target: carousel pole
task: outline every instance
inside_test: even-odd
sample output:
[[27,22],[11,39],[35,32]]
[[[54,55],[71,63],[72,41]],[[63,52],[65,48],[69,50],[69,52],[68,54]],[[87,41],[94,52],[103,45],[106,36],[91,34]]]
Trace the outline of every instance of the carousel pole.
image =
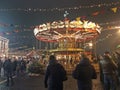
[[[65,24],[65,29],[66,29],[66,35],[68,35],[69,23],[67,23],[67,21],[68,20],[67,17],[69,14],[66,10],[64,14],[64,20],[65,20],[65,23],[64,24]],[[67,62],[65,66],[66,66],[66,69],[67,69],[67,65],[69,66],[68,64],[69,64],[69,57],[68,57],[68,37],[65,38],[66,40],[65,40],[65,44],[66,44],[66,60],[67,60]],[[68,24],[68,26],[67,25]],[[68,64],[67,64],[68,63]]]

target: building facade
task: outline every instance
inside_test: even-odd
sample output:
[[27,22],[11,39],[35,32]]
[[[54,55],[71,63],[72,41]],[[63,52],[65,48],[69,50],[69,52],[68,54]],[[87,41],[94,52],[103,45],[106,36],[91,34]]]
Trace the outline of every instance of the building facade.
[[0,57],[7,56],[8,56],[9,44],[9,40],[8,39],[1,36],[0,37]]

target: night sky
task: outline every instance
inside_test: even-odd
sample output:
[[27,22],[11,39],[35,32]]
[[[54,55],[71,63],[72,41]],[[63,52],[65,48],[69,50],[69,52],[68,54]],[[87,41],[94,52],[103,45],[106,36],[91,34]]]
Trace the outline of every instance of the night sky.
[[[66,11],[70,14],[67,16],[70,20],[74,20],[77,17],[85,16],[87,20],[88,20],[92,21],[101,25],[101,27],[116,26],[120,25],[120,17],[119,19],[120,13],[120,3],[115,5],[111,4],[113,3],[120,2],[120,0],[0,0],[0,35],[9,39],[10,41],[10,43],[9,48],[24,49],[30,48],[37,45],[36,44],[37,41],[34,36],[33,32],[34,26],[48,22],[51,22],[55,20],[63,20],[64,18],[64,12]],[[111,50],[119,44],[120,40],[120,35],[116,35],[116,31],[118,30],[106,30],[104,31],[103,31],[98,39],[97,47],[97,51],[98,53],[102,53],[105,50]],[[109,10],[114,7],[116,7],[118,8],[116,12],[117,13],[115,13]],[[99,13],[98,15],[94,16],[92,14],[98,11],[101,12],[101,11],[104,13]],[[74,8],[80,6],[88,6],[87,8],[84,7],[77,9]],[[41,11],[35,11],[33,10],[38,10],[36,9],[41,9]],[[98,5],[95,7],[90,7],[90,6],[94,6],[92,5]],[[106,4],[103,6],[98,6],[102,4]],[[44,9],[48,11],[43,11]],[[108,7],[107,4],[110,4]],[[60,10],[60,11],[58,10],[59,8]],[[68,8],[73,8],[71,9]],[[24,10],[29,10],[27,11]]]

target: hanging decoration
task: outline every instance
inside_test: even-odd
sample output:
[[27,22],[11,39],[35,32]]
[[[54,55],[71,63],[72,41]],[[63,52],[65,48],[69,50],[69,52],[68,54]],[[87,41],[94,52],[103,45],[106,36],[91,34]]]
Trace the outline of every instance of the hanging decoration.
[[1,12],[16,11],[20,11],[29,12],[47,12],[52,11],[50,12],[56,11],[60,11],[73,10],[85,9],[94,8],[107,7],[115,6],[120,4],[120,1],[118,1],[116,2],[106,3],[96,4],[85,6],[79,5],[81,6],[76,7],[78,6],[72,7],[67,7],[69,8],[65,7],[63,8],[59,8],[55,7],[57,8],[54,8],[50,9],[52,8],[47,9],[43,8],[24,8],[26,9],[18,8],[14,8],[10,9],[6,8],[1,8],[0,11]]
[[101,12],[98,11],[91,14],[94,16],[96,16]]
[[[66,16],[70,14],[66,11],[69,10],[75,10],[85,8],[92,8],[99,7],[97,8],[102,7],[108,7],[115,6],[111,8],[110,9],[109,7],[109,11],[113,13],[117,13],[119,10],[120,12],[119,8],[120,10],[120,6],[117,6],[120,4],[119,0],[118,2],[107,3],[99,4],[95,5],[83,6],[68,8],[61,8],[45,9],[35,8],[37,9],[33,8],[35,9],[30,8],[24,9],[17,8],[19,9],[2,9],[1,7],[0,12],[15,11],[23,11],[30,12],[34,12],[41,11],[39,12],[44,11],[44,12],[49,11],[54,11],[56,10],[61,11],[65,11],[64,17],[68,17]],[[14,24],[4,23],[0,22],[0,29],[1,27],[6,29],[4,31],[0,31],[0,35],[9,35],[17,33],[25,32],[29,32],[33,31],[34,28],[38,26],[34,25],[30,26],[24,25]],[[104,10],[99,10],[85,16],[86,15],[80,16],[77,18],[76,19],[77,21],[81,20],[85,20],[86,18],[92,16],[90,17],[95,17],[99,15],[105,15],[106,13],[106,11],[108,11],[108,9],[106,10],[107,9],[102,9]],[[111,24],[115,24],[120,23],[120,21],[113,21],[111,22],[99,23],[100,26],[102,27],[102,26],[106,25],[108,26],[104,28],[104,27],[101,29],[103,30],[107,30],[120,29],[119,27],[114,25],[115,26],[111,26]],[[12,26],[13,30],[8,29],[11,28]],[[67,21],[67,18],[66,19]]]
[[[0,23],[0,27],[5,27],[6,29],[5,31],[0,31],[0,34],[1,36],[15,34],[25,32],[31,32],[32,31],[33,33],[34,28],[38,26],[35,26],[23,27],[20,25],[16,25],[12,24],[12,26],[10,26],[6,24],[5,25],[3,24],[1,25]],[[120,29],[120,26],[116,26],[116,25],[111,26],[111,24],[113,24],[120,23],[120,21],[115,21],[111,22],[101,23],[98,25],[102,26],[107,25],[107,27],[103,27],[102,30],[102,31],[107,30],[113,30]],[[77,21],[81,20],[81,17],[77,17],[76,20]],[[10,27],[14,27],[14,29],[13,30],[9,30]],[[22,29],[17,29],[18,27]],[[25,26],[25,25],[24,24],[24,26]],[[16,26],[17,26],[17,27],[16,28]],[[8,31],[7,29],[8,28]]]
[[115,13],[116,13],[118,8],[116,7],[110,9]]

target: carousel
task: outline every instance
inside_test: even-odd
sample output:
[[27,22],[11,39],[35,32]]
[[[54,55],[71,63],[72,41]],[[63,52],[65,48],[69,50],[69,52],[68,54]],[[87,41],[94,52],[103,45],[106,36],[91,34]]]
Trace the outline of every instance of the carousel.
[[[79,61],[79,56],[81,52],[85,52],[90,54],[91,50],[92,52],[91,47],[89,50],[85,48],[89,45],[89,43],[95,44],[94,43],[94,42],[99,35],[101,31],[101,27],[97,24],[90,21],[82,20],[78,19],[70,21],[68,18],[63,19],[65,20],[54,21],[50,23],[50,22],[42,24],[38,26],[34,29],[34,34],[37,39],[44,42],[50,43],[50,48],[51,49],[47,50],[47,54],[49,55],[53,53],[56,55],[58,61],[64,64],[73,63],[77,63],[78,59]],[[56,46],[52,48],[51,46]]]

